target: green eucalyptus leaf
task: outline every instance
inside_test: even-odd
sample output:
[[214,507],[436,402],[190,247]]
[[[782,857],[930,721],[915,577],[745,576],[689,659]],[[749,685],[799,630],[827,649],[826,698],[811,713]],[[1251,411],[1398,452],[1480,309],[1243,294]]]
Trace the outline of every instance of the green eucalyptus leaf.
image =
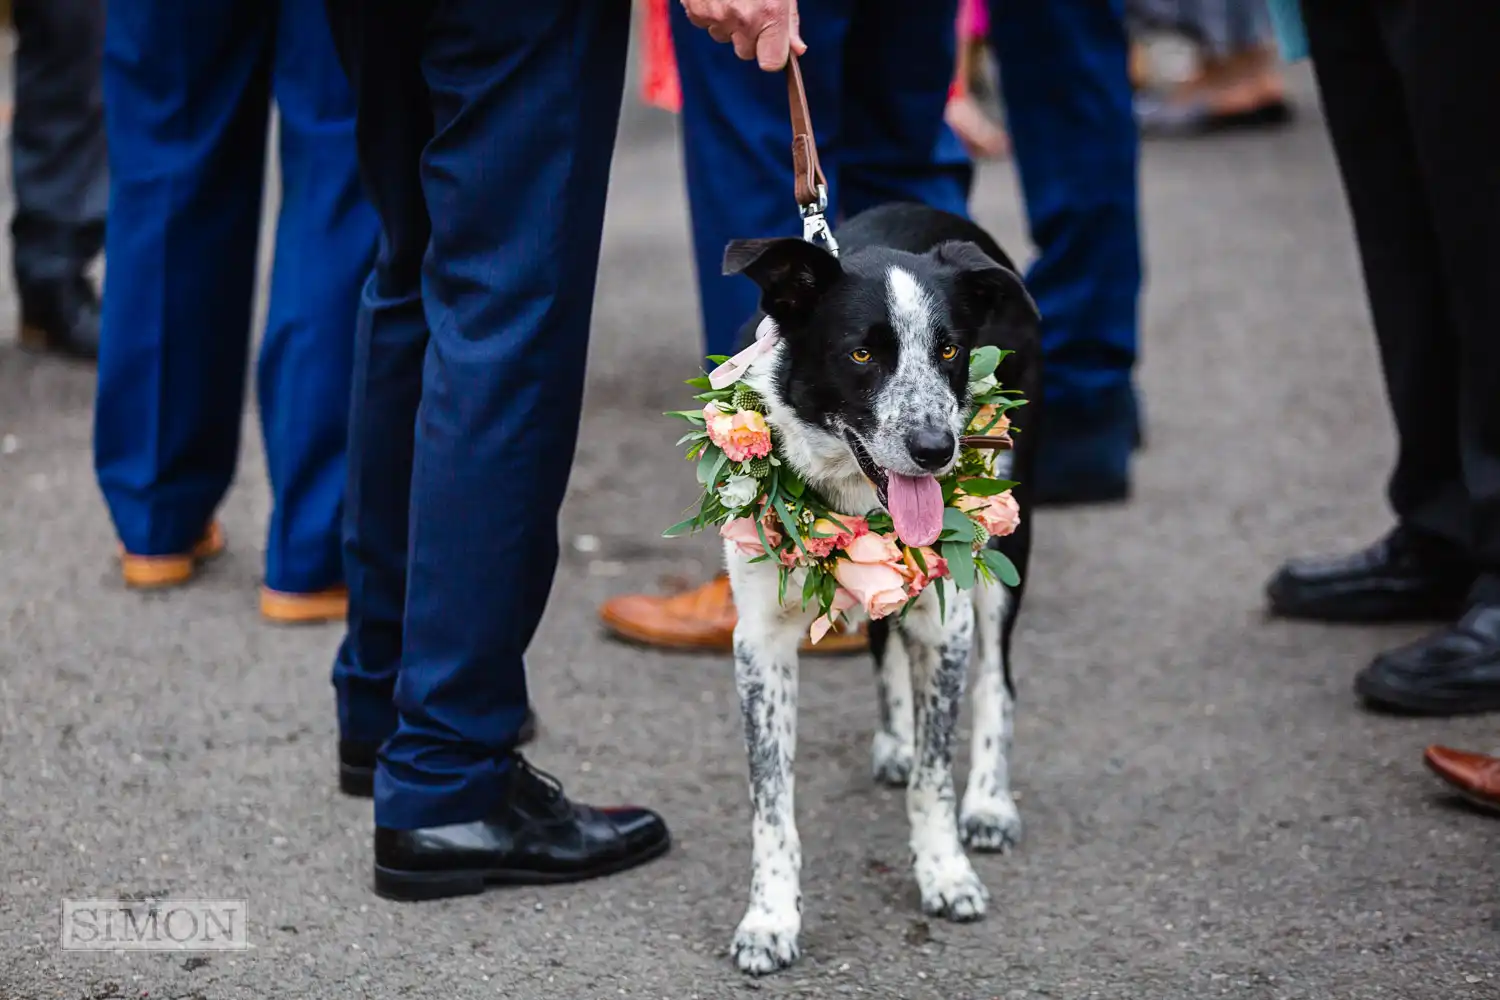
[[1020,484],[1014,481],[983,478],[975,478],[966,480],[960,484],[963,491],[971,496],[984,497],[999,495]]
[[663,538],[669,538],[678,537],[692,533],[698,526],[699,519],[696,516],[680,522],[670,527],[663,532]]
[[974,526],[969,517],[962,511],[950,507],[945,509],[943,520],[943,538],[962,542],[967,545],[972,545],[975,537]]
[[1001,582],[1011,587],[1019,586],[1021,580],[1019,572],[1012,561],[1003,553],[996,549],[986,548],[980,552],[980,557],[987,566]]
[[947,562],[950,575],[956,587],[962,590],[971,589],[974,585],[976,572],[971,543],[954,541],[942,543],[942,553]]

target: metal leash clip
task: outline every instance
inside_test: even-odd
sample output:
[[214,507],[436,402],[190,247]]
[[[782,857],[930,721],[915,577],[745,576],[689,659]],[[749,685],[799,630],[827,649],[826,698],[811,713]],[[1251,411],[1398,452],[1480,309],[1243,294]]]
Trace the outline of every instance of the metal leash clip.
[[839,252],[839,247],[826,218],[827,202],[827,185],[819,184],[817,190],[818,197],[816,204],[799,206],[803,224],[803,235],[804,239],[817,245],[821,245],[836,258]]

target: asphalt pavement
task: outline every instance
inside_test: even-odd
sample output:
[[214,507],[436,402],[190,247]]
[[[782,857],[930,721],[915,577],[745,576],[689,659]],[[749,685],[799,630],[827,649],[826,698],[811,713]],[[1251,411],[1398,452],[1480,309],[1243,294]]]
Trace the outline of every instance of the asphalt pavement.
[[[330,664],[339,628],[273,629],[256,615],[268,487],[253,414],[247,415],[241,474],[222,511],[231,550],[188,589],[147,597],[123,589],[114,562],[114,537],[90,470],[92,370],[18,351],[8,283],[0,303],[0,996],[9,1000],[384,998],[838,997],[1441,1000],[1496,996],[1498,826],[1447,799],[1420,766],[1422,746],[1438,740],[1482,750],[1498,744],[1494,718],[1436,721],[1371,716],[1355,703],[1349,680],[1373,654],[1417,634],[1412,628],[1339,628],[1266,621],[1260,588],[1284,555],[1362,545],[1388,527],[1381,491],[1394,448],[1345,208],[1308,79],[1296,73],[1299,121],[1285,132],[1148,144],[1143,169],[1149,276],[1141,373],[1149,435],[1130,505],[1042,514],[1016,654],[1020,698],[1013,772],[1028,835],[1019,852],[976,862],[994,897],[988,920],[963,926],[923,920],[906,862],[904,806],[867,773],[876,699],[865,659],[808,661],[802,675],[798,809],[805,859],[804,959],[792,971],[756,982],[740,976],[725,954],[748,889],[748,806],[736,698],[727,656],[658,654],[606,641],[594,622],[597,603],[620,590],[700,580],[716,563],[710,541],[660,539],[696,488],[661,411],[681,407],[697,353],[696,319],[676,135],[666,116],[632,110],[617,154],[599,287],[583,440],[561,524],[565,556],[529,670],[544,729],[532,757],[584,801],[637,801],[663,810],[677,838],[671,855],[639,871],[585,886],[511,890],[423,906],[383,902],[369,891],[371,807],[336,793]],[[245,899],[251,950],[202,956],[62,952],[58,943],[63,899],[116,896]],[[984,167],[974,208],[1018,256],[1028,256],[1013,171]]]

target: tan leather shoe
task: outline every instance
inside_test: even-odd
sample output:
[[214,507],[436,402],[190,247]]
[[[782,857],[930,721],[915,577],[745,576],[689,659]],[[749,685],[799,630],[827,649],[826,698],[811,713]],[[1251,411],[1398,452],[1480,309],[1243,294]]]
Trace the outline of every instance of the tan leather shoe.
[[310,624],[342,621],[347,617],[348,603],[347,587],[339,586],[309,593],[296,593],[276,591],[267,587],[262,587],[260,601],[261,613],[266,620],[278,624]]
[[[733,632],[737,618],[727,575],[720,575],[702,586],[667,596],[636,594],[620,595],[605,602],[600,611],[601,620],[607,629],[621,639],[658,648],[729,652],[733,647]],[[868,649],[868,640],[863,628],[851,632],[833,631],[815,645],[805,639],[802,644],[803,653],[835,655],[854,653]]]
[[220,524],[216,521],[209,524],[199,542],[188,553],[148,556],[128,553],[120,545],[119,554],[123,579],[127,586],[138,589],[156,589],[177,586],[188,582],[195,574],[201,563],[221,553],[225,549],[226,537]]
[[1434,745],[1425,750],[1424,760],[1429,769],[1471,803],[1490,812],[1500,813],[1500,758]]

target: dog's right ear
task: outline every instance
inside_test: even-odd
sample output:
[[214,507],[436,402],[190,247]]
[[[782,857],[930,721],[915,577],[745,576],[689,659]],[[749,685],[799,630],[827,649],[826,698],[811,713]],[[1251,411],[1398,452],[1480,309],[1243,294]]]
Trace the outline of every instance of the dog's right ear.
[[781,326],[793,324],[809,314],[823,293],[844,274],[836,257],[821,247],[799,237],[733,240],[726,249],[723,260],[723,275],[745,274],[762,289],[761,309]]

